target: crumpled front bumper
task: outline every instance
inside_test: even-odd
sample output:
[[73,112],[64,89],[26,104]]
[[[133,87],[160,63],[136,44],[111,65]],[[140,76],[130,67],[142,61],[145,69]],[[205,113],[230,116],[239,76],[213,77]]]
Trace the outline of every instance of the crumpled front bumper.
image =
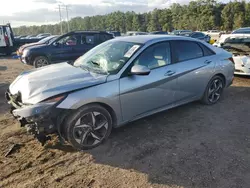
[[55,103],[40,103],[32,105],[27,105],[20,103],[20,98],[17,93],[17,95],[13,95],[8,91],[6,91],[5,96],[8,102],[11,106],[11,112],[13,116],[17,119],[18,119],[21,124],[22,127],[29,127],[29,132],[36,134],[40,134],[41,133],[46,134],[50,134],[56,131],[56,121],[58,114],[59,113],[54,104]]

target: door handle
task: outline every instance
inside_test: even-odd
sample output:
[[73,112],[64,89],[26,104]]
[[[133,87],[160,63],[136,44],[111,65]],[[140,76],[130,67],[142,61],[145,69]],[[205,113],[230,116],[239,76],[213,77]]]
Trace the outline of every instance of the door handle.
[[177,72],[171,71],[167,71],[165,74],[165,76],[171,76],[175,74]]
[[207,60],[203,63],[208,64],[212,63],[212,61],[211,60]]

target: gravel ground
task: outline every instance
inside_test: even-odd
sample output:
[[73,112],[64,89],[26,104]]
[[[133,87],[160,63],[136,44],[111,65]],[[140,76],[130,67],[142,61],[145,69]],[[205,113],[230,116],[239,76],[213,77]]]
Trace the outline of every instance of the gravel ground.
[[[250,107],[250,79],[246,77],[236,77],[233,85],[225,90],[223,98],[218,104],[211,106],[204,106],[197,102],[186,105],[139,120],[121,128],[114,130],[106,143],[92,150],[79,153],[67,145],[61,146],[55,138],[43,147],[20,127],[17,121],[8,114],[8,107],[4,98],[4,92],[12,80],[22,71],[31,68],[15,60],[0,58],[0,170],[0,187],[86,187],[109,187],[114,188],[118,187],[131,188],[141,187],[145,188],[149,187],[184,188],[194,187],[201,188],[206,187],[217,188],[250,188],[250,128],[249,123]],[[16,150],[7,157],[3,157],[13,143],[19,144]]]

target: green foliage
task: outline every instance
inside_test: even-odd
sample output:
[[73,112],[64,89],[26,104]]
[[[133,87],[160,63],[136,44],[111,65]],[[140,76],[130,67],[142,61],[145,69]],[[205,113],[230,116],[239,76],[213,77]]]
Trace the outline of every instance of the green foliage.
[[[73,18],[69,21],[70,29],[73,30],[116,30],[124,33],[127,31],[159,31],[157,30],[170,31],[176,29],[205,30],[214,29],[233,30],[245,26],[250,26],[250,3],[243,1],[235,1],[227,3],[220,3],[214,0],[195,0],[197,1],[192,1],[187,5],[181,5],[177,3],[172,4],[169,8],[163,9],[155,9],[149,13],[137,14],[133,11],[124,13],[120,11],[115,12],[105,15],[100,15],[89,17],[77,17]],[[14,29],[15,34],[20,35],[35,34],[47,32],[54,34],[60,34],[61,25],[62,23],[63,33],[67,32],[67,22],[63,22],[53,25],[31,26],[30,27],[22,26]]]

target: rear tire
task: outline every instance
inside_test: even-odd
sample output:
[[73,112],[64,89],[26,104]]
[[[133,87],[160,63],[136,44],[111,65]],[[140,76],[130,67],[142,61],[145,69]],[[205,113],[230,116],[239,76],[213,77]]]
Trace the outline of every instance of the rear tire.
[[34,67],[37,68],[38,68],[49,65],[49,61],[47,57],[43,56],[39,56],[35,58],[33,62]]
[[208,105],[212,105],[218,102],[220,99],[224,89],[225,84],[223,78],[219,76],[214,76],[209,82],[207,86],[203,96],[201,100],[202,103]]
[[85,150],[95,148],[101,144],[107,139],[111,132],[112,128],[112,118],[109,112],[103,106],[92,104],[94,105],[87,105],[82,107],[68,117],[63,126],[63,134],[65,138],[72,146],[78,150]]

